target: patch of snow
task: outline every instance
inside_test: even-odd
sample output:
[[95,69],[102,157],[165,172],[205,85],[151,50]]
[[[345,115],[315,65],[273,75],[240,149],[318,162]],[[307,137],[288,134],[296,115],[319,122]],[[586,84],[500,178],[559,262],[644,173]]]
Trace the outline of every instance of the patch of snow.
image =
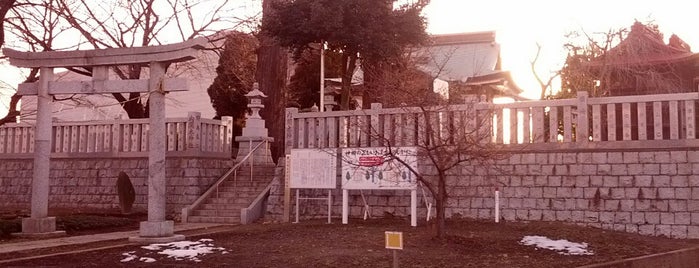
[[157,261],[153,258],[147,257],[143,257],[139,258],[139,261],[147,263],[151,263]]
[[524,236],[519,243],[525,245],[531,246],[535,246],[538,248],[542,248],[556,251],[560,254],[565,255],[593,255],[594,253],[590,250],[587,249],[588,245],[586,242],[580,243],[571,242],[567,240],[563,239],[559,240],[553,240],[543,236]]
[[154,251],[160,249],[160,244],[150,244],[152,245],[142,246],[141,248]]
[[[167,255],[168,258],[172,258],[176,260],[187,260],[197,262],[202,262],[198,257],[204,255],[214,253],[218,250],[222,254],[226,254],[230,253],[224,247],[214,247],[212,239],[201,239],[197,241],[180,241],[169,243],[151,244],[140,248],[152,251],[158,251],[157,254]],[[128,262],[137,259],[142,262],[150,263],[156,261],[156,259],[148,257],[143,257],[139,258],[135,253],[135,251],[132,251],[121,254],[127,257],[121,260],[121,262]]]
[[131,251],[127,252],[121,254],[124,256],[126,257],[120,261],[122,262],[129,262],[137,258],[136,254],[135,256],[135,251]]

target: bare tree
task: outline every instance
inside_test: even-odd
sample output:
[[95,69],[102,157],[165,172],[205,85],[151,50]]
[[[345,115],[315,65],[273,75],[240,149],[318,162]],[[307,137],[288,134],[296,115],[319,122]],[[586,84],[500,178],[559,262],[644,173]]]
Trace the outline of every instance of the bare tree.
[[670,44],[665,44],[657,25],[652,22],[642,23],[637,21],[629,28],[611,29],[607,32],[590,34],[585,32],[579,33],[571,33],[569,37],[582,36],[584,40],[582,46],[571,41],[565,45],[568,50],[568,54],[565,64],[560,72],[562,82],[561,91],[556,98],[567,98],[575,95],[578,90],[584,90],[589,92],[591,96],[610,96],[670,93],[681,91],[693,91],[693,76],[688,74],[688,70],[693,69],[691,61],[678,60],[693,54],[686,43],[674,35],[670,37]]
[[[4,24],[6,16],[9,12],[15,5],[16,0],[0,0],[0,49],[2,48],[5,42],[5,35]],[[11,98],[10,106],[7,107],[11,108],[8,113],[16,112],[17,111],[16,107],[20,98],[13,96]],[[12,115],[8,114],[4,118],[0,119],[0,126],[10,121],[10,117],[14,121],[17,116],[13,113]],[[1,83],[0,88],[8,86],[6,83]],[[3,55],[0,59],[4,58]]]
[[560,71],[556,71],[551,75],[544,81],[541,76],[537,73],[536,69],[536,65],[540,55],[542,47],[538,42],[537,45],[537,50],[536,54],[534,58],[530,63],[532,73],[537,81],[540,87],[540,98],[541,100],[545,99],[547,95],[547,91],[549,92],[548,95],[552,95],[553,90],[552,85],[554,79],[560,76]]
[[[441,238],[445,236],[446,209],[450,194],[448,188],[465,178],[457,174],[467,172],[469,176],[483,176],[487,173],[495,174],[503,172],[496,169],[495,161],[505,158],[510,155],[503,150],[500,144],[492,143],[493,131],[493,108],[490,103],[480,102],[480,96],[470,96],[458,104],[433,92],[431,83],[434,79],[424,74],[419,75],[414,58],[421,57],[405,57],[403,61],[403,66],[389,73],[383,73],[381,81],[373,81],[383,88],[391,90],[384,90],[384,98],[394,100],[387,102],[399,116],[383,116],[376,125],[359,122],[360,128],[367,129],[369,138],[374,140],[388,152],[384,157],[388,159],[395,159],[411,170],[417,181],[427,188],[435,202],[436,212],[436,237]],[[411,169],[410,164],[394,152],[405,146],[417,148],[417,157],[421,167],[418,171]]]
[[[80,49],[98,49],[156,45],[184,41],[200,36],[213,36],[216,31],[232,29],[240,26],[245,22],[249,22],[249,18],[234,17],[234,1],[195,0],[176,0],[158,1],[154,0],[132,1],[121,1],[113,0],[96,5],[90,0],[49,0],[35,1],[19,0],[9,12],[4,22],[9,33],[8,37],[13,40],[12,47],[24,50],[37,51]],[[119,102],[130,118],[138,118],[147,117],[146,101],[140,93],[130,93],[126,95],[116,93],[112,96]],[[142,66],[132,65],[112,68],[112,71],[121,79],[138,79],[142,72]],[[91,75],[91,70],[87,68],[73,68],[69,70],[84,75]],[[61,40],[60,44],[53,40]]]
[[[42,4],[22,0],[18,1],[8,1],[9,7],[3,4],[3,8],[9,8],[3,17],[3,26],[2,30],[4,38],[5,34],[5,27],[9,28],[7,32],[12,38],[14,42],[22,43],[30,51],[43,51],[52,50],[55,39],[66,29],[54,27],[58,24],[59,18],[54,14],[41,6]],[[20,114],[18,105],[22,97],[16,93],[11,96],[6,116],[0,119],[0,125],[15,122]],[[25,83],[30,82],[38,81],[38,69],[31,69],[24,81]],[[21,29],[45,29],[41,31],[30,31]],[[9,39],[2,40],[5,41]]]

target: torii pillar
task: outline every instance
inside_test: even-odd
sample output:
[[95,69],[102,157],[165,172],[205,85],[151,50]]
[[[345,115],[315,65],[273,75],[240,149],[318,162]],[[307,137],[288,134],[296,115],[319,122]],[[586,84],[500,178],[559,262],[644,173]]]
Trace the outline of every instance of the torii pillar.
[[[140,224],[139,236],[130,238],[133,241],[146,243],[157,242],[170,242],[184,239],[183,235],[174,235],[174,222],[166,220],[166,212],[165,143],[166,139],[164,94],[168,91],[187,90],[187,80],[164,77],[168,64],[194,59],[197,52],[206,43],[205,39],[200,38],[181,43],[161,46],[74,51],[21,52],[5,48],[2,53],[9,57],[11,64],[18,67],[40,68],[40,78],[38,83],[25,83],[18,86],[17,95],[38,95],[33,177],[31,191],[31,217],[22,220],[22,232],[19,236],[54,236],[65,232],[56,231],[55,217],[48,217],[50,162],[52,127],[50,97],[57,94],[103,94],[140,92],[149,94],[149,110],[150,126],[149,130],[148,213],[148,220]],[[109,80],[109,68],[124,65],[149,65],[151,77],[147,80]],[[68,81],[62,82],[52,81],[53,68],[68,68],[71,67],[83,67],[92,69],[92,81]],[[114,150],[117,154],[120,146],[110,146]]]

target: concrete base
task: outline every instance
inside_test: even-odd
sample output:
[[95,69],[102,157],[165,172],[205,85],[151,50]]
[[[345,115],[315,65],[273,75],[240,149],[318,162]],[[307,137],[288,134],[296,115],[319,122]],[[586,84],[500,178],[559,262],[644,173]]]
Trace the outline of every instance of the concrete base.
[[175,234],[170,236],[164,237],[141,237],[143,236],[135,237],[129,237],[128,241],[141,244],[168,243],[172,242],[181,241],[185,239],[185,236],[180,234]]
[[47,239],[52,238],[63,237],[67,235],[65,231],[53,231],[53,232],[31,233],[11,233],[11,236],[19,238],[40,239]]
[[56,217],[45,217],[43,218],[22,218],[22,233],[13,233],[12,235],[17,237],[30,238],[48,238],[64,236],[66,235],[66,231],[56,231]]
[[42,218],[22,218],[22,233],[26,233],[30,234],[37,233],[50,233],[56,231],[56,217],[44,217]]
[[145,244],[150,243],[167,243],[176,241],[180,241],[185,239],[184,235],[174,234],[174,221],[160,221],[156,222],[150,221],[144,221],[140,222],[139,237],[130,237],[128,241]]
[[140,222],[139,237],[168,237],[174,234],[174,221],[145,221]]

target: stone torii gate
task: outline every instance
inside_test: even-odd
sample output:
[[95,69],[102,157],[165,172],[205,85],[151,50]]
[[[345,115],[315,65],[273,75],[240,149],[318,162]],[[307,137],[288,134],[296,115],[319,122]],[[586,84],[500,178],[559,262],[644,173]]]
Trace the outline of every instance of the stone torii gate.
[[[185,79],[164,77],[167,66],[171,63],[191,60],[206,43],[205,39],[199,38],[176,44],[149,47],[117,48],[77,51],[21,52],[5,48],[3,52],[14,66],[40,69],[39,82],[19,84],[17,94],[22,95],[37,95],[37,117],[35,131],[35,145],[32,186],[31,191],[31,217],[22,220],[22,232],[18,235],[31,236],[57,235],[55,217],[48,217],[49,174],[52,132],[51,105],[52,95],[61,94],[101,94],[139,92],[149,93],[149,136],[148,199],[148,220],[140,223],[139,237],[130,238],[132,241],[149,242],[167,242],[184,239],[182,235],[174,235],[174,221],[166,221],[166,191],[165,168],[166,137],[165,124],[165,94],[169,91],[187,90],[187,83]],[[138,65],[148,66],[150,71],[148,80],[109,80],[109,71],[113,66]],[[53,81],[54,68],[66,68],[68,67],[84,67],[92,69],[92,81]]]

